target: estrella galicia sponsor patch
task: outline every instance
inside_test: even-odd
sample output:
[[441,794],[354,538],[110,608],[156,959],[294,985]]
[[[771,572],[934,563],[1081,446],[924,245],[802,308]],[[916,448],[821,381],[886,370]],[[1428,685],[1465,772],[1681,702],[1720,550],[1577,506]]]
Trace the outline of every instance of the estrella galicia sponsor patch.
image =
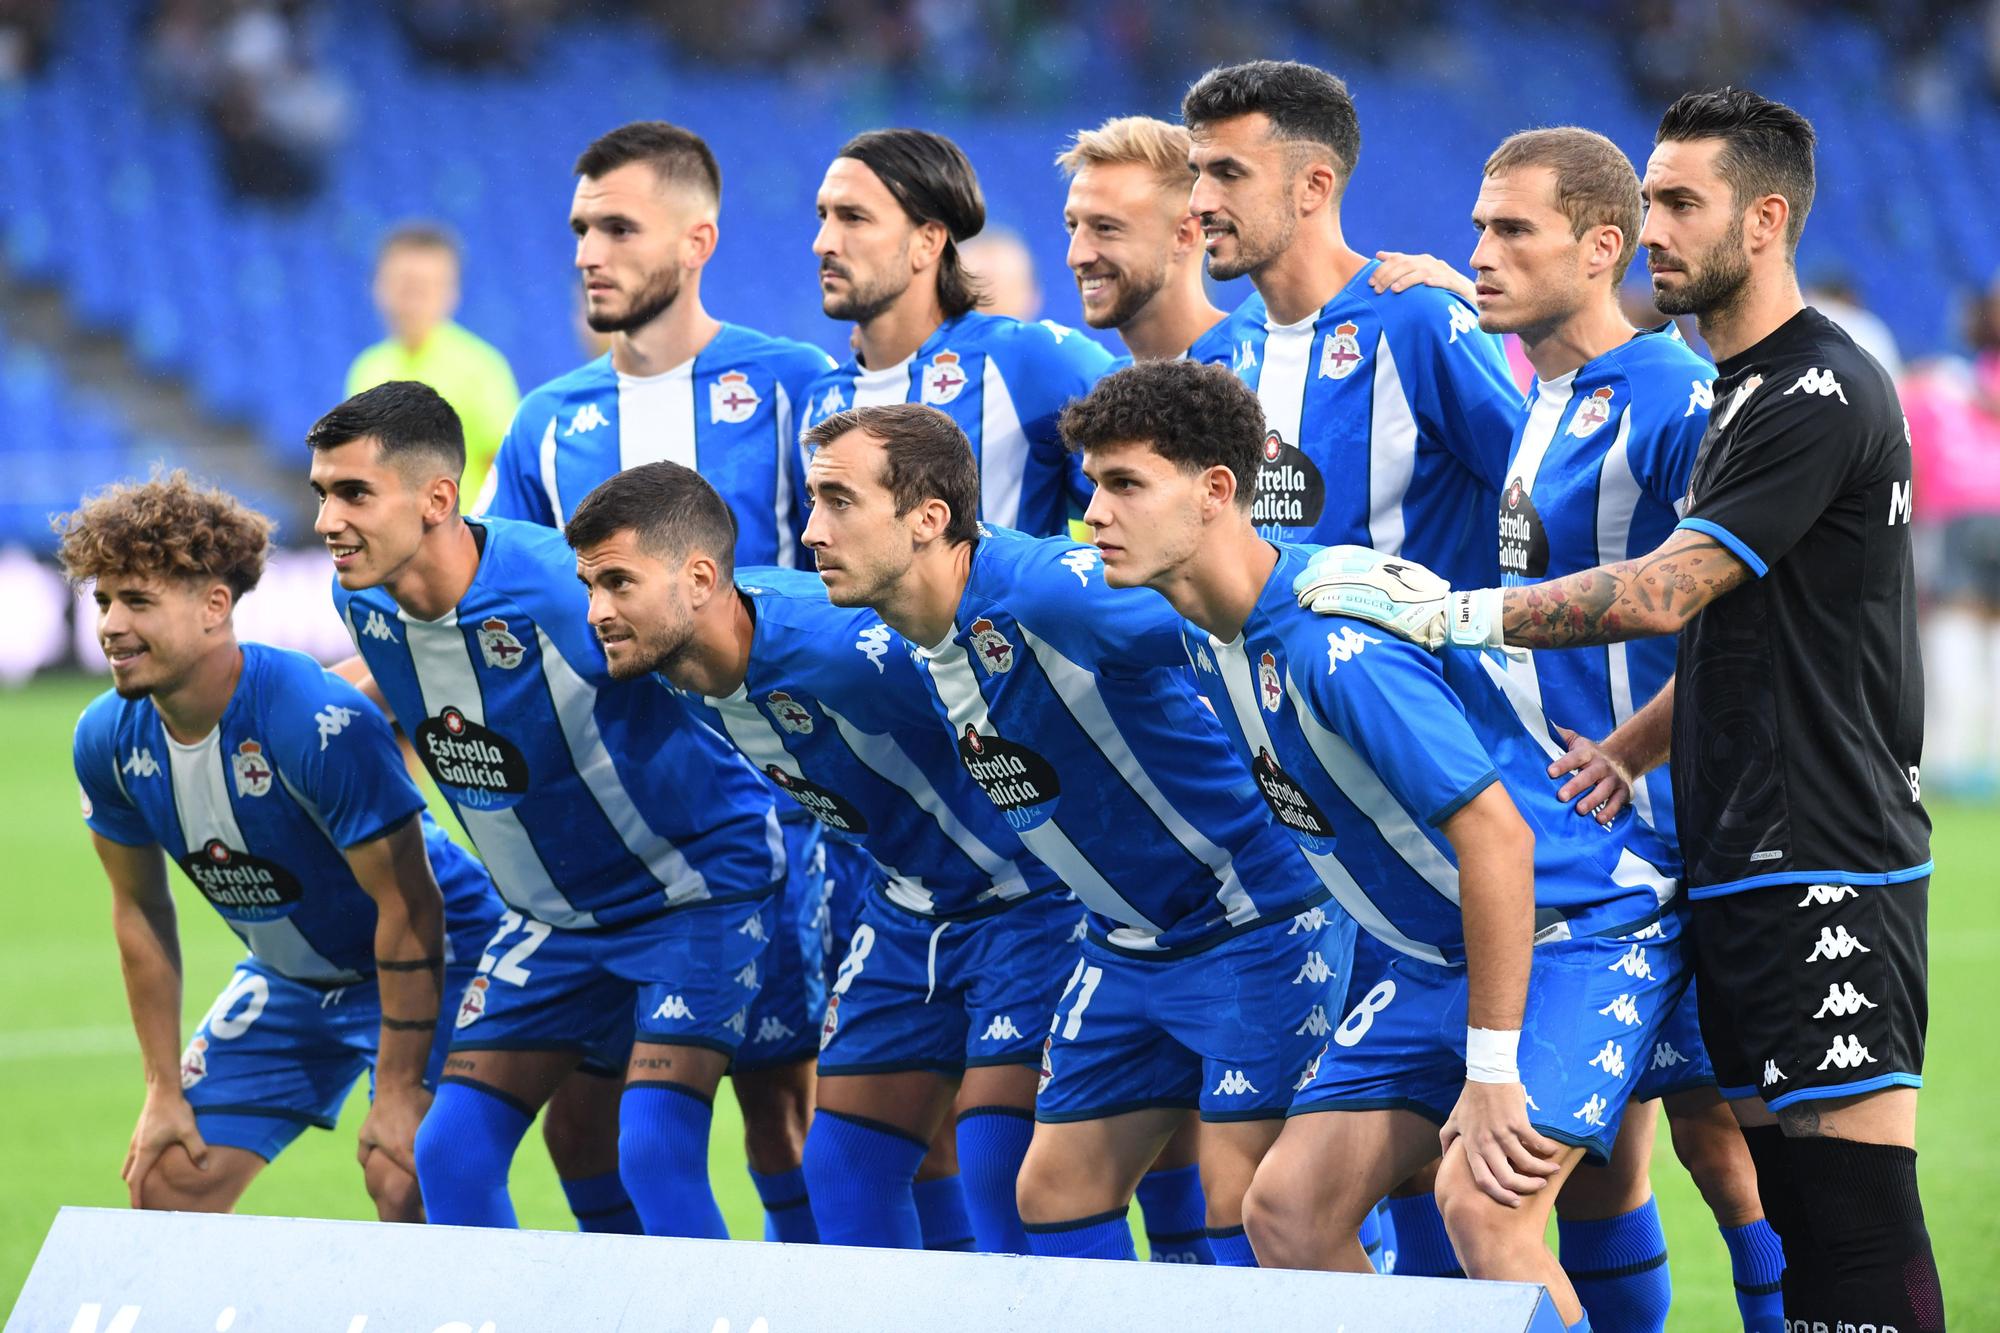
[[958,747],[961,763],[1012,827],[1018,831],[1037,827],[1051,817],[1061,789],[1053,767],[1036,752],[995,735],[981,733],[968,724],[961,734]]
[[1518,476],[1513,478],[1502,496],[1498,523],[1499,537],[1499,564],[1503,573],[1529,580],[1540,580],[1546,576],[1549,563],[1549,550],[1547,534],[1528,489]]
[[772,782],[826,826],[837,831],[858,835],[868,832],[867,820],[854,805],[843,797],[801,775],[793,774],[774,763],[766,765],[765,772]]
[[1335,844],[1335,832],[1331,821],[1304,790],[1287,774],[1269,750],[1260,746],[1252,764],[1253,775],[1258,788],[1278,823],[1306,848],[1318,853],[1331,853]]
[[1317,464],[1297,447],[1284,441],[1278,431],[1270,431],[1266,436],[1251,519],[1262,530],[1273,528],[1309,528],[1317,524],[1324,508],[1325,494],[1324,478]]
[[419,756],[447,798],[469,808],[481,810],[505,808],[518,803],[527,792],[529,773],[526,758],[516,746],[492,730],[465,717],[456,707],[447,706],[436,716],[427,719],[418,726],[413,741]]
[[303,885],[286,867],[228,846],[219,839],[210,839],[203,847],[180,858],[180,864],[205,897],[227,919],[252,924],[274,921],[292,913],[302,899]]

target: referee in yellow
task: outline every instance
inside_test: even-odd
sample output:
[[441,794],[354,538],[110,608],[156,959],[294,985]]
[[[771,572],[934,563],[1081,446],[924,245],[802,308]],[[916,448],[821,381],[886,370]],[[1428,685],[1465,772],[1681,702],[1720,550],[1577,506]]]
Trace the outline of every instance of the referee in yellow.
[[394,229],[380,244],[372,295],[390,336],[364,350],[349,367],[345,391],[348,397],[391,380],[418,380],[438,392],[459,415],[465,434],[466,462],[460,483],[460,508],[470,513],[520,399],[516,380],[504,356],[493,346],[452,321],[460,300],[460,250],[451,234],[435,225],[411,224]]

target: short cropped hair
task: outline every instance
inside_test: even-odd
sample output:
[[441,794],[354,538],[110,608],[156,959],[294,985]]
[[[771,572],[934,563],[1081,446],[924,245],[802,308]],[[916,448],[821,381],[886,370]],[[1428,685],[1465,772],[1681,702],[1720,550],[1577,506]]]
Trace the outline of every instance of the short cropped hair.
[[645,162],[662,181],[694,185],[719,206],[723,182],[717,160],[706,142],[696,133],[662,120],[629,122],[597,138],[577,157],[574,174],[594,180],[630,163]]
[[258,585],[274,522],[222,490],[196,484],[181,469],[163,474],[157,470],[147,482],[118,482],[86,498],[80,508],[51,519],[60,540],[57,556],[68,579],[77,584],[107,576],[155,577],[181,582],[221,581],[238,600]]
[[978,234],[986,223],[986,210],[979,179],[964,152],[946,136],[918,129],[897,128],[867,131],[849,140],[836,155],[860,161],[880,179],[913,224],[939,223],[949,237],[940,258],[937,276],[938,301],[947,319],[975,309],[984,299],[981,287],[963,267],[956,246]]
[[643,549],[671,560],[683,559],[697,550],[714,558],[723,581],[733,576],[737,524],[731,509],[711,485],[694,470],[670,461],[655,461],[619,472],[590,491],[580,502],[563,530],[570,547],[580,551],[628,530],[634,533]]
[[394,251],[406,249],[440,251],[450,255],[454,262],[462,261],[462,248],[456,234],[443,225],[429,222],[410,222],[396,226],[384,236],[377,249],[377,267]]
[[1182,104],[1182,121],[1191,128],[1262,112],[1269,120],[1274,138],[1322,145],[1332,151],[1344,183],[1355,170],[1361,143],[1357,112],[1347,86],[1340,78],[1316,67],[1293,61],[1258,60],[1209,70],[1187,91]]
[[1785,237],[1788,254],[1795,251],[1814,198],[1816,134],[1809,120],[1792,108],[1746,89],[1726,88],[1685,94],[1666,110],[1657,128],[1655,144],[1720,139],[1724,145],[1716,160],[1719,174],[1728,182],[1739,211],[1754,200],[1772,194],[1783,196],[1790,206]]
[[923,404],[902,403],[851,408],[828,417],[807,430],[802,437],[807,454],[856,430],[880,442],[887,456],[882,480],[891,493],[899,517],[932,498],[943,500],[951,514],[943,536],[949,545],[960,545],[977,539],[981,480],[968,437],[947,414]]
[[384,460],[400,468],[421,458],[431,460],[455,479],[465,468],[465,446],[461,420],[447,401],[429,386],[413,380],[390,381],[354,395],[323,415],[307,432],[306,443],[315,451],[333,449],[364,437],[377,440]]
[[1056,163],[1070,178],[1090,166],[1137,165],[1149,169],[1164,187],[1188,188],[1191,183],[1189,134],[1185,127],[1151,117],[1133,115],[1110,118],[1094,129],[1078,130],[1067,148],[1056,157]]
[[1126,444],[1145,445],[1191,475],[1218,466],[1227,467],[1236,479],[1238,508],[1249,509],[1253,504],[1267,427],[1257,395],[1224,366],[1181,359],[1141,361],[1101,379],[1088,396],[1067,405],[1058,425],[1067,448],[1076,452]]
[[1555,174],[1555,202],[1569,221],[1573,237],[1580,239],[1591,227],[1614,225],[1622,232],[1621,248],[1611,278],[1614,287],[1621,283],[1634,256],[1643,219],[1639,177],[1628,158],[1609,138],[1585,128],[1566,126],[1523,131],[1506,138],[1485,162],[1484,175],[1490,177],[1525,168],[1547,167]]

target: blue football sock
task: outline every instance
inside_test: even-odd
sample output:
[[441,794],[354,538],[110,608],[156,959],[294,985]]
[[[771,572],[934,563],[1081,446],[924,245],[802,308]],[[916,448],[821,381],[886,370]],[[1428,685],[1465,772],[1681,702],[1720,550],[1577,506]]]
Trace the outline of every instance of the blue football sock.
[[971,1252],[976,1246],[964,1188],[960,1176],[954,1175],[914,1183],[913,1192],[925,1249]]
[[581,1231],[605,1234],[643,1234],[641,1222],[616,1170],[595,1176],[560,1182]]
[[628,1084],[620,1098],[620,1174],[648,1235],[728,1239],[728,1233],[713,1194],[708,1174],[708,1144],[712,1113],[711,1103],[691,1089],[665,1081]]
[[415,1155],[419,1182],[428,1221],[438,1224],[513,1228],[518,1225],[507,1187],[512,1157],[533,1119],[531,1111],[495,1090],[461,1080],[443,1079],[415,1137]]
[[1255,1267],[1259,1266],[1243,1226],[1226,1228],[1209,1228],[1206,1232],[1215,1263],[1220,1266]]
[[1591,1333],[1593,1325],[1589,1314],[1586,1309],[1576,1322],[1565,1326],[1566,1333]]
[[1399,1275],[1443,1277],[1464,1277],[1464,1271],[1451,1243],[1433,1193],[1392,1199],[1387,1200],[1398,1243],[1396,1270]]
[[1024,1226],[1031,1252],[1036,1256],[1133,1260],[1137,1258],[1126,1209],[1121,1208],[1114,1211],[1059,1223]]
[[1033,1131],[1032,1113],[1014,1108],[989,1106],[969,1109],[957,1118],[956,1135],[962,1185],[978,1249],[984,1252],[1022,1254],[1031,1253],[1018,1213],[1016,1183]]
[[1381,1256],[1376,1265],[1378,1273],[1392,1274],[1398,1271],[1397,1238],[1393,1217],[1386,1199],[1377,1205],[1373,1212],[1381,1237]]
[[764,1174],[750,1168],[749,1174],[765,1209],[765,1239],[790,1243],[818,1243],[818,1233],[812,1217],[803,1167],[775,1174]]
[[805,1145],[804,1167],[811,1204],[820,1239],[824,1244],[916,1249],[923,1247],[923,1234],[913,1194],[914,1174],[929,1148],[926,1143],[880,1123],[821,1109],[813,1117]]
[[1371,1210],[1362,1221],[1358,1231],[1358,1238],[1371,1266],[1379,1273],[1383,1270],[1383,1241],[1379,1210]]
[[1197,1166],[1191,1164],[1183,1168],[1151,1172],[1142,1177],[1136,1191],[1143,1213],[1151,1261],[1158,1262],[1212,1264],[1216,1262],[1208,1242],[1205,1223],[1205,1201]]
[[1782,1277],[1785,1266],[1783,1248],[1778,1236],[1765,1219],[1761,1218],[1742,1227],[1721,1229],[1721,1233],[1730,1254],[1737,1301],[1745,1333],[1785,1333],[1782,1293]]
[[1665,1241],[1655,1200],[1651,1198],[1629,1213],[1601,1220],[1574,1221],[1558,1218],[1559,1258],[1593,1325],[1602,1333],[1659,1333],[1664,1329],[1672,1293]]

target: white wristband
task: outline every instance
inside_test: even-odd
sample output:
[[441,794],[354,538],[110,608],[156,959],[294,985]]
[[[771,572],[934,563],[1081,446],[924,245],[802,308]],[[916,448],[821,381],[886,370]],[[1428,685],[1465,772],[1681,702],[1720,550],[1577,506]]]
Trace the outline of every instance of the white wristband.
[[1447,640],[1449,646],[1457,648],[1504,648],[1504,589],[1492,588],[1453,593],[1448,609]]
[[1496,1084],[1520,1083],[1517,1059],[1520,1030],[1496,1030],[1468,1027],[1466,1043],[1466,1077],[1468,1081]]

